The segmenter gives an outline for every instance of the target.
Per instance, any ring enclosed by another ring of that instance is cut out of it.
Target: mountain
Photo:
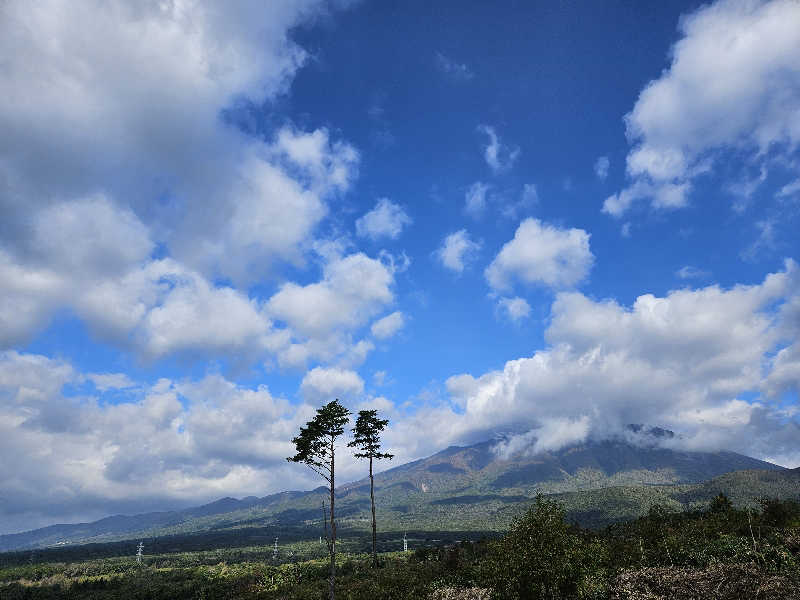
[[[462,447],[454,446],[423,459],[388,469],[375,477],[377,515],[383,530],[502,530],[526,507],[537,493],[552,494],[565,505],[570,516],[583,524],[597,526],[642,513],[654,502],[674,507],[705,502],[722,490],[739,503],[751,503],[761,496],[800,497],[800,472],[731,452],[682,452],[651,445],[635,445],[618,439],[573,445],[554,452],[502,456],[503,439]],[[260,527],[304,526],[318,529],[325,487],[306,492],[284,492],[260,498],[224,498],[209,504],[180,511],[158,512],[132,516],[113,516],[91,523],[52,526],[27,532],[0,536],[0,551],[71,544]],[[337,515],[342,526],[355,529],[368,527],[369,483],[364,479],[337,488]],[[650,429],[651,438],[669,437],[670,432]]]

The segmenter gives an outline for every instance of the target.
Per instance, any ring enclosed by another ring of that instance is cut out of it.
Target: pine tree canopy
[[[344,433],[344,426],[349,420],[350,412],[336,399],[318,409],[315,418],[307,423],[305,427],[301,427],[299,435],[292,440],[296,448],[296,454],[292,457],[287,457],[287,461],[306,464],[330,483],[330,463],[333,440]]]
[[[355,427],[353,430],[354,437],[353,441],[348,444],[349,447],[356,447],[362,451],[354,454],[355,458],[391,459],[394,455],[380,452],[381,447],[380,436],[380,432],[385,428],[389,421],[377,418],[377,410],[361,410],[358,415]]]

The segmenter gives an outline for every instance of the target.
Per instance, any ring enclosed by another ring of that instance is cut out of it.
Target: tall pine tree
[[[343,427],[347,424],[351,413],[335,399],[318,410],[315,418],[307,423],[305,427],[301,427],[299,435],[292,440],[296,448],[295,456],[286,458],[289,462],[304,463],[328,482],[330,491],[330,516],[331,538],[328,546],[330,557],[329,594],[330,600],[335,600],[335,555],[336,551],[335,494],[335,447],[336,439],[344,433]]]
[[[386,459],[392,459],[394,455],[380,452],[381,448],[380,434],[390,421],[378,419],[376,410],[361,410],[358,415],[353,433],[355,438],[347,446],[356,448],[360,450],[353,455],[357,458],[369,458],[370,493],[372,517],[372,544],[373,566],[377,566],[376,538],[376,523],[374,495],[373,460]]]

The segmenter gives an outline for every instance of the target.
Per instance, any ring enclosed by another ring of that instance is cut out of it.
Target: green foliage
[[[733,505],[726,495],[721,492],[713,498],[710,504],[710,511],[713,513],[725,513],[733,509]]]
[[[788,590],[800,590],[800,529],[793,528],[798,511],[797,501],[765,500],[760,511],[732,507],[721,510],[674,510],[669,506],[654,503],[644,516],[597,531],[585,531],[567,523],[563,505],[540,496],[504,537],[498,540],[460,541],[467,532],[444,534],[418,531],[413,533],[414,552],[382,552],[378,568],[373,568],[361,530],[344,530],[343,549],[336,560],[338,597],[357,600],[389,599],[476,600],[515,598],[581,599],[640,598],[746,598],[751,590],[767,590],[762,597],[781,599],[794,598]],[[47,550],[11,561],[0,555],[0,598],[4,600],[95,599],[197,600],[201,599],[318,600],[327,594],[329,568],[325,548],[319,545],[315,528],[313,542],[297,530],[293,541],[282,548],[279,562],[272,561],[270,546],[227,547],[193,552],[165,552],[145,557],[145,564],[138,567],[132,554],[95,559],[96,549],[84,547],[89,554],[82,560],[74,547],[69,561],[47,560]],[[400,540],[385,538],[386,545],[397,548]],[[775,526],[776,521],[788,523],[788,527]]]
[[[524,516],[515,522],[510,532],[501,540],[493,544],[486,565],[486,579],[500,599],[518,599],[590,597],[601,591],[602,587],[593,582],[592,573],[602,569],[604,554],[603,547],[588,542],[566,523],[564,509],[557,503],[537,495],[535,503]]]
[[[380,459],[392,459],[394,455],[380,452],[381,448],[380,434],[390,421],[377,419],[377,410],[360,410],[353,431],[354,439],[348,445],[348,447],[354,447],[360,450],[353,455],[357,458]]]
[[[762,511],[763,520],[766,525],[783,528],[788,527],[800,527],[800,503],[792,500],[769,499],[765,498],[759,501]]]
[[[287,461],[306,464],[330,483],[332,482],[332,462],[334,458],[334,445],[335,439],[345,433],[343,427],[349,420],[350,412],[340,404],[337,398],[317,410],[315,418],[307,423],[305,427],[301,427],[299,435],[292,439],[292,443],[296,446],[296,454],[292,457],[288,457]]]

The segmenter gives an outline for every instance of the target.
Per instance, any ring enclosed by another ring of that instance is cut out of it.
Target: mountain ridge
[[[497,453],[498,440],[488,440],[467,446],[450,446],[430,456],[390,468],[375,475],[376,504],[383,517],[403,527],[426,522],[435,527],[438,520],[474,526],[478,523],[502,527],[516,507],[528,501],[538,493],[559,495],[581,493],[587,498],[596,490],[642,486],[673,486],[698,485],[731,472],[752,470],[779,473],[789,471],[781,466],[731,452],[685,452],[656,447],[645,447],[618,440],[574,444],[556,451],[533,454],[520,453],[504,458]],[[308,491],[284,491],[262,497],[248,496],[241,499],[225,497],[203,505],[174,511],[161,511],[132,515],[113,515],[90,523],[57,524],[21,533],[0,535],[0,551],[65,544],[115,540],[143,536],[234,527],[244,522],[262,525],[277,524],[307,524],[319,518],[319,503],[328,490],[322,486]],[[368,508],[368,478],[364,478],[337,486],[340,521],[358,524]]]

